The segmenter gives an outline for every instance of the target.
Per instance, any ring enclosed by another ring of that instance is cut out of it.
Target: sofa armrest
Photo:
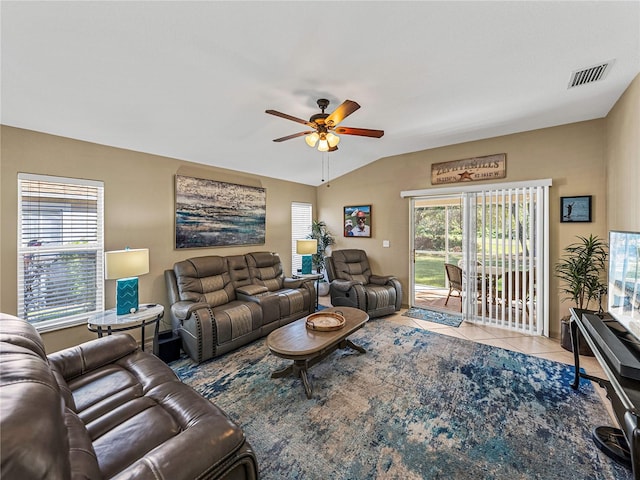
[[[392,276],[371,275],[369,280],[371,284],[380,285],[385,285],[396,277]]]
[[[236,291],[239,294],[249,296],[254,296],[265,293],[269,291],[267,287],[263,285],[249,284],[250,285],[245,285],[237,288]]]
[[[335,289],[342,292],[346,292],[356,285],[362,285],[362,282],[343,280],[334,280],[331,284]]]
[[[57,369],[66,381],[108,364],[112,363],[138,350],[138,345],[135,339],[131,335],[125,334],[115,334],[104,337],[95,339],[48,355],[49,362]]]
[[[305,287],[305,284],[309,282],[315,282],[315,280],[311,279],[299,279],[295,278],[285,277],[283,280],[283,287],[285,288],[294,289],[301,288]]]
[[[190,316],[192,312],[201,308],[209,308],[209,304],[203,302],[181,301],[180,302],[174,303],[171,307],[171,311],[174,316],[181,321],[186,320]]]

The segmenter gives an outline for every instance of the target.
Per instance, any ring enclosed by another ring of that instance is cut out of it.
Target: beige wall
[[[505,182],[551,178],[554,183],[550,191],[550,256],[552,265],[557,261],[562,247],[573,241],[575,235],[595,235],[606,236],[606,190],[604,152],[605,141],[604,120],[595,120],[460,144],[381,159],[331,182],[331,187],[321,187],[318,192],[319,218],[326,221],[331,230],[339,234],[337,248],[361,248],[367,250],[375,273],[396,274],[405,289],[403,304],[408,304],[409,246],[409,199],[400,198],[400,191],[430,188],[431,164],[497,153],[507,153],[507,177],[498,181]],[[372,238],[346,238],[342,236],[342,206],[372,203]],[[560,196],[593,195],[593,223],[559,223],[559,202]],[[552,295],[550,313],[550,330],[553,337],[559,336],[559,325],[561,316],[568,313],[569,304],[562,304],[557,296]],[[558,282],[551,277],[550,292],[558,292]],[[390,240],[390,248],[382,248],[383,240]]]
[[[606,145],[605,156],[607,164],[608,203],[607,213],[608,230],[640,231],[640,75],[638,75],[630,85],[607,116],[606,127]]]
[[[286,274],[291,272],[290,209],[292,201],[316,203],[316,191],[314,187],[216,168],[168,158],[114,148],[25,130],[2,126],[1,134],[0,221],[2,228],[0,236],[0,311],[16,315],[17,306],[16,274],[17,268],[17,172],[24,172],[105,181],[105,250],[126,248],[150,248],[150,273],[139,278],[141,301],[159,303],[168,308],[163,272],[177,261],[194,256],[209,255],[229,255],[259,250],[280,252]],[[212,179],[266,188],[267,200],[266,244],[254,246],[180,250],[174,250],[174,178],[176,174]],[[43,334],[47,350],[50,352],[96,337],[83,326]],[[105,302],[107,309],[115,305],[114,281],[105,281]]]
[[[640,77],[637,77],[606,118],[455,145],[381,159],[318,188],[151,155],[119,149],[3,126],[0,131],[1,148],[0,169],[0,311],[16,314],[16,217],[17,205],[16,176],[18,172],[47,174],[105,181],[105,233],[107,250],[129,247],[150,247],[151,272],[140,278],[140,295],[143,301],[163,303],[167,307],[163,270],[179,260],[198,255],[227,255],[260,249],[280,252],[286,271],[290,272],[290,201],[303,201],[318,205],[316,218],[326,222],[337,238],[336,248],[362,248],[368,251],[374,271],[398,276],[405,289],[404,305],[408,304],[409,240],[409,200],[400,198],[400,191],[430,188],[430,166],[434,163],[497,153],[507,153],[507,182],[551,177],[550,246],[551,266],[556,262],[562,249],[578,235],[595,234],[606,238],[608,229],[640,230],[639,184]],[[176,173],[267,188],[267,244],[260,246],[175,251],[173,245],[174,177]],[[342,233],[342,209],[344,205],[372,204],[372,238],[343,238]],[[573,195],[593,195],[593,223],[559,223],[559,197]],[[83,327],[44,334],[48,352],[94,337]],[[550,311],[552,336],[558,336],[560,319],[571,305],[552,293],[558,291],[558,282],[552,277]],[[106,282],[106,307],[113,307],[113,282]],[[336,162],[349,151],[346,146],[331,161]],[[390,248],[382,248],[383,240],[390,240]]]

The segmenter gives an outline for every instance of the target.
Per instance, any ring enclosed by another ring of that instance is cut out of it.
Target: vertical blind
[[[514,188],[489,189],[482,192],[466,194],[468,216],[465,231],[469,233],[463,240],[468,279],[485,279],[481,282],[470,281],[464,286],[469,293],[464,306],[470,312],[477,312],[477,298],[483,299],[483,305],[474,320],[488,325],[499,326],[531,334],[548,335],[548,316],[547,295],[540,290],[548,284],[546,226],[548,222],[547,187],[537,185]]]
[[[296,254],[296,241],[302,239],[306,239],[311,232],[312,220],[312,205],[307,203],[292,202],[291,207],[291,231],[292,259],[291,263],[292,267],[292,274],[296,273],[298,269],[301,269],[303,256]]]
[[[104,187],[102,182],[27,174],[18,175],[18,315],[41,329],[83,322],[89,314],[104,310],[103,294],[103,205]]]
[[[550,179],[480,185],[468,184],[437,188],[400,192],[403,198],[428,198],[432,196],[462,195],[462,260],[460,265],[463,270],[463,316],[464,320],[545,336],[549,336],[549,189],[552,183]],[[414,207],[413,201],[410,207],[412,212]]]

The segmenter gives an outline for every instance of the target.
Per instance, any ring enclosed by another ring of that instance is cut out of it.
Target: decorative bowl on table
[[[345,323],[345,317],[339,312],[317,312],[308,316],[306,320],[306,325],[307,329],[318,331],[329,331],[338,330],[344,327]]]

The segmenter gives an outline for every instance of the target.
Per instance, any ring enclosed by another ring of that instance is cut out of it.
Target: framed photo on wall
[[[560,216],[561,222],[592,222],[592,207],[591,205],[592,195],[585,196],[561,197],[560,204],[561,209]]]
[[[372,214],[371,205],[365,205],[361,206],[345,206],[343,211],[344,227],[344,237],[371,237],[371,230]]]

